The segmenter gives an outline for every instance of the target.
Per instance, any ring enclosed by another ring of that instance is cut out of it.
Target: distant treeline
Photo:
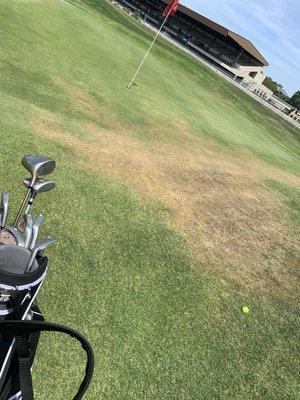
[[[267,77],[263,83],[266,87],[273,91],[275,95],[290,104],[294,107],[298,109],[300,109],[300,90],[296,91],[291,97],[288,96],[282,85],[273,80],[271,77]]]

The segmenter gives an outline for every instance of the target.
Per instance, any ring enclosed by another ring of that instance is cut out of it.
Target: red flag
[[[175,14],[178,8],[179,2],[179,0],[171,0],[170,4],[168,4],[166,8],[165,8],[163,12],[163,16],[166,17],[167,15],[171,15]]]

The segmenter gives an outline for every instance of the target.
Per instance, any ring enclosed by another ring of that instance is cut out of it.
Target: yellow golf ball
[[[250,309],[246,306],[243,306],[242,308],[242,312],[246,314],[249,313]]]

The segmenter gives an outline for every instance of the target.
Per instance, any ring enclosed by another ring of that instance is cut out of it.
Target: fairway
[[[0,1],[0,155],[0,187],[11,192],[12,204],[9,219],[12,223],[24,190],[19,183],[24,174],[20,161],[24,154],[42,154],[56,159],[58,167],[52,177],[58,185],[54,191],[37,199],[33,214],[44,213],[46,217],[43,233],[52,235],[59,241],[47,253],[50,260],[49,274],[41,293],[39,303],[48,321],[70,325],[85,334],[94,348],[96,360],[95,375],[85,399],[147,400],[168,399],[243,400],[297,400],[299,391],[299,306],[299,271],[297,261],[300,200],[299,130],[290,125],[203,65],[163,40],[157,43],[131,90],[125,88],[154,35],[134,20],[104,0],[11,0]],[[44,334],[34,369],[35,396],[40,400],[70,399],[83,373],[80,349],[60,336],[49,337]],[[242,306],[249,307],[250,313],[242,313]]]

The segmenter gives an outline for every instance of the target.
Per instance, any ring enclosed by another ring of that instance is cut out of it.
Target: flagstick
[[[131,88],[134,83],[134,81],[140,70],[145,61],[149,54],[159,35],[167,21],[168,18],[172,10],[172,8],[171,7],[161,26],[151,44],[149,48],[139,66],[132,79],[127,87],[129,89]]]

